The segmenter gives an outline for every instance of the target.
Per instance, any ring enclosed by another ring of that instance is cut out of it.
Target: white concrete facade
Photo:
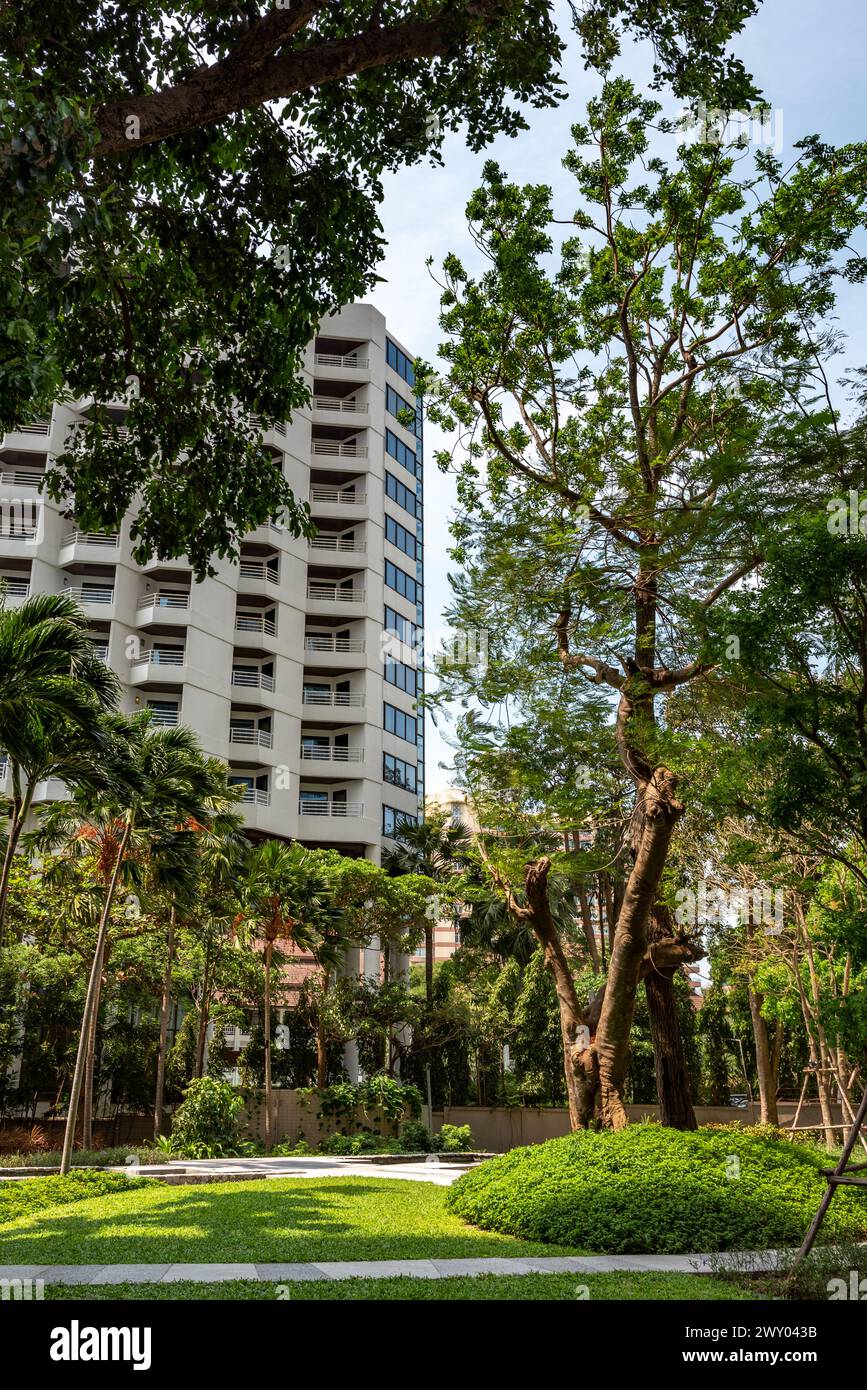
[[[158,719],[193,727],[207,753],[221,758],[246,789],[243,811],[250,832],[330,846],[377,861],[397,815],[417,816],[423,801],[423,724],[417,717],[413,674],[421,665],[415,631],[423,629],[422,451],[420,411],[413,429],[393,413],[415,403],[410,353],[389,333],[382,313],[361,303],[326,319],[306,353],[304,371],[313,399],[288,422],[264,436],[297,496],[309,500],[318,533],[311,543],[274,524],[246,537],[239,563],[215,560],[216,575],[196,584],[186,560],[153,560],[143,567],[132,561],[129,516],[117,535],[82,535],[69,513],[40,497],[39,482],[49,458],[62,451],[68,430],[93,402],[56,405],[50,419],[6,435],[0,445],[0,575],[10,604],[38,592],[74,591],[90,618],[93,641],[123,684],[123,709],[153,708]],[[37,802],[62,796],[62,787],[41,786]],[[393,631],[400,626],[405,643],[386,633],[386,608]],[[386,582],[396,578],[402,593]]]

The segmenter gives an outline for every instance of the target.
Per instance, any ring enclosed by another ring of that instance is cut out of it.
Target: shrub
[[[134,1160],[138,1165],[159,1162],[165,1156],[152,1147],[132,1148],[128,1146],[119,1146],[100,1150],[74,1150],[72,1158],[73,1167],[115,1166],[124,1165]],[[42,1151],[0,1153],[0,1169],[22,1167],[32,1167],[36,1168],[61,1166],[61,1150]]]
[[[121,1190],[127,1190],[152,1184],[153,1179],[128,1178],[123,1175],[88,1171],[75,1171],[66,1176],[51,1176],[0,1183],[0,1225],[12,1221],[19,1217],[44,1208],[62,1205]]]
[[[183,1100],[174,1113],[171,1138],[171,1149],[184,1157],[197,1158],[209,1158],[238,1154],[243,1148],[238,1129],[239,1113],[243,1107],[243,1100],[229,1083],[209,1076],[193,1079],[185,1091]]]
[[[799,1244],[827,1188],[820,1170],[827,1158],[814,1150],[737,1131],[681,1133],[658,1125],[634,1126],[618,1132],[585,1132],[497,1156],[465,1174],[447,1191],[448,1208],[476,1226],[529,1239],[609,1253],[681,1253],[766,1248]],[[822,1227],[825,1240],[857,1239],[867,1231],[867,1198],[854,1188],[839,1190]]]
[[[432,1137],[432,1146],[434,1151],[447,1153],[456,1152],[467,1152],[473,1150],[473,1136],[469,1125],[458,1126],[443,1124],[439,1132]]]
[[[399,1145],[402,1152],[413,1153],[422,1152],[426,1153],[431,1152],[433,1145],[432,1137],[426,1125],[418,1120],[412,1119],[406,1121],[401,1127],[399,1137]]]

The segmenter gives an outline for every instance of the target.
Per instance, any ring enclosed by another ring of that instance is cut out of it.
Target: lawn
[[[298,1262],[572,1254],[581,1252],[473,1229],[445,1209],[446,1188],[422,1182],[356,1177],[312,1179],[287,1179],[172,1187],[155,1183],[141,1188],[84,1199],[63,1207],[45,1208],[0,1226],[0,1264],[60,1264]]]
[[[122,1284],[110,1286],[48,1286],[45,1291],[46,1299],[56,1301],[173,1300],[278,1301],[277,1288],[290,1291],[288,1301],[380,1300],[443,1301],[479,1300],[562,1301],[584,1301],[586,1287],[591,1301],[628,1300],[677,1301],[749,1300],[760,1296],[748,1289],[696,1274],[614,1273],[587,1276],[538,1274],[518,1276],[489,1275],[432,1280],[407,1277],[300,1282],[280,1286],[268,1282],[238,1281],[210,1284],[181,1281],[171,1284]]]

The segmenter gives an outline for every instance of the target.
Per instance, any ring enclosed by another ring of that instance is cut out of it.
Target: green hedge
[[[93,1197],[152,1184],[153,1179],[129,1178],[120,1174],[85,1171],[77,1171],[65,1176],[54,1175],[32,1179],[8,1180],[0,1183],[0,1225],[41,1209],[70,1203]]]
[[[682,1253],[769,1248],[800,1243],[826,1188],[820,1168],[830,1162],[819,1150],[729,1130],[683,1133],[656,1125],[638,1125],[619,1132],[587,1132],[512,1151],[468,1171],[448,1190],[448,1208],[478,1228],[605,1253]],[[857,1239],[867,1233],[867,1197],[855,1189],[839,1189],[823,1226],[823,1239]]]

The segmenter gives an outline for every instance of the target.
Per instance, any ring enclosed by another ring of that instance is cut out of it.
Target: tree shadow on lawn
[[[43,1211],[0,1228],[0,1264],[69,1264],[275,1262],[448,1258],[500,1255],[576,1253],[567,1249],[475,1230],[444,1209],[445,1189],[394,1180],[345,1179],[331,1182],[280,1179],[253,1183],[151,1188],[94,1198]]]

